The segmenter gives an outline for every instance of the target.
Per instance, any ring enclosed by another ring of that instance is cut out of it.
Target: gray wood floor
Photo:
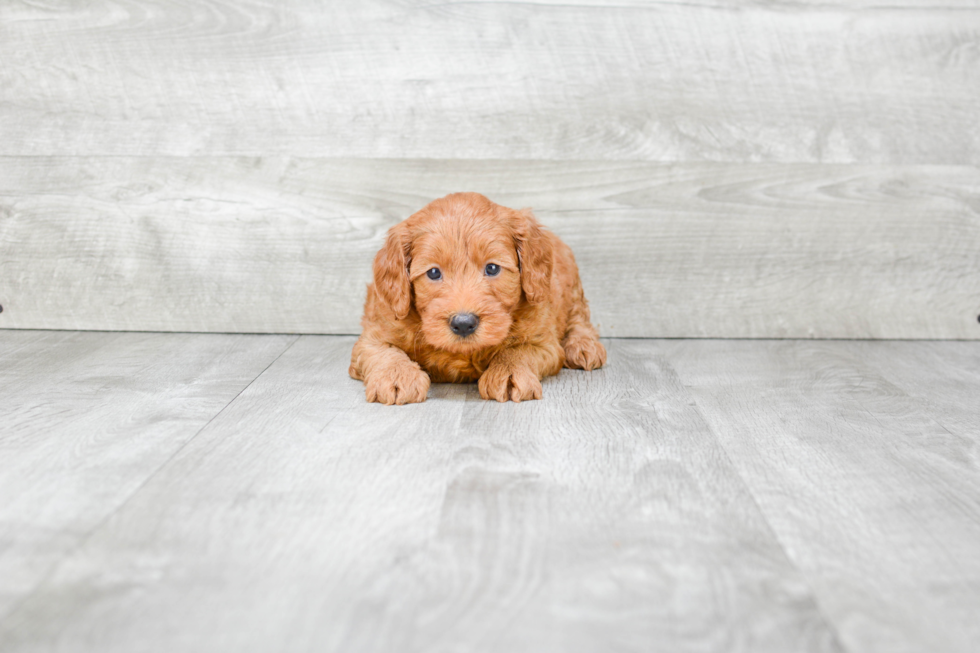
[[[608,340],[609,366],[596,373],[566,371],[545,383],[545,400],[517,405],[482,402],[473,386],[435,385],[425,404],[403,407],[367,405],[360,384],[346,377],[351,337],[0,331],[0,651],[38,651],[976,651],[980,627],[980,342]]]

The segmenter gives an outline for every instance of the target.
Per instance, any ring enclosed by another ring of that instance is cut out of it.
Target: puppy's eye
[[[431,280],[437,280],[441,278],[441,272],[439,268],[432,268],[427,271],[426,276]]]
[[[485,268],[485,274],[492,277],[496,276],[500,273],[501,269],[499,265],[492,263],[488,263]]]

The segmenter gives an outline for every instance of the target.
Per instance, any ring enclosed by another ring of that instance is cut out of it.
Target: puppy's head
[[[518,211],[497,205],[477,193],[457,193],[437,200],[390,230],[385,245],[376,257],[374,267],[375,285],[381,297],[401,320],[415,307],[421,319],[421,334],[432,347],[458,353],[465,353],[500,344],[507,336],[513,322],[513,314],[524,297],[531,304],[542,302],[549,293],[553,258],[550,242],[529,210]]]

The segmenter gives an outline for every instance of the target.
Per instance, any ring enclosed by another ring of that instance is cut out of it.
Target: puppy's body
[[[593,370],[604,364],[606,353],[592,324],[572,252],[558,237],[542,228],[529,211],[517,211],[494,204],[478,193],[459,193],[435,201],[389,231],[386,243],[375,259],[374,282],[368,288],[361,334],[352,354],[350,376],[364,381],[367,400],[390,404],[424,401],[431,380],[437,382],[478,381],[481,397],[501,401],[541,398],[541,378],[558,373],[562,366]],[[479,324],[468,334],[471,323],[455,328],[460,315]]]

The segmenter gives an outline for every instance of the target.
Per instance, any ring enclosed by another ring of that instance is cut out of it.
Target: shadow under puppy
[[[349,372],[352,378],[364,381],[367,401],[391,405],[425,401],[431,382],[477,382],[481,398],[518,401],[542,398],[541,378],[559,373],[561,366],[590,370],[603,366],[607,354],[593,325],[571,248],[540,225],[529,210],[514,210],[498,205],[476,193],[457,193],[438,199],[389,230],[386,242],[374,260],[374,282],[369,285],[362,322],[363,332],[354,347]]]

